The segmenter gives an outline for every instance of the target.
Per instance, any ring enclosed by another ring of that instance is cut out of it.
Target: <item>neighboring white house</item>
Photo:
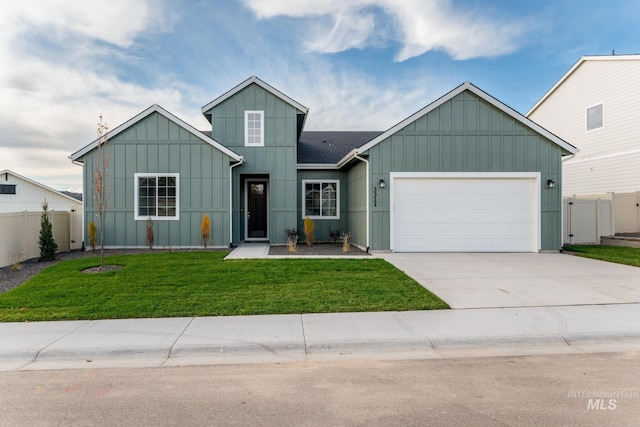
[[[62,211],[82,210],[82,201],[74,198],[9,170],[5,169],[0,172],[0,212],[21,212],[25,210],[30,211],[42,211],[42,203],[46,197],[49,210]]]
[[[42,204],[46,197],[51,214],[50,218],[53,225],[53,231],[59,252],[81,249],[83,240],[83,205],[82,201],[60,192],[8,170],[1,170],[0,175],[0,267],[37,257],[39,253],[38,243],[40,227],[40,217],[42,210]]]
[[[640,55],[583,56],[530,110],[526,116],[579,149],[576,155],[563,158],[563,195],[591,195],[611,192],[626,193],[640,190]]]

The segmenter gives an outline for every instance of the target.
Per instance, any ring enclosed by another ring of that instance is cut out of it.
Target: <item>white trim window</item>
[[[302,180],[302,198],[303,202],[302,217],[304,218],[308,217],[312,219],[339,219],[340,215],[340,211],[339,202],[340,198],[339,191],[339,180]]]
[[[264,111],[245,111],[245,146],[264,146]]]
[[[135,220],[145,220],[150,218],[153,220],[179,220],[179,174],[171,173],[160,174],[140,173],[134,174],[134,212]]]
[[[599,104],[586,108],[586,132],[602,128],[604,127],[604,103],[599,103]]]

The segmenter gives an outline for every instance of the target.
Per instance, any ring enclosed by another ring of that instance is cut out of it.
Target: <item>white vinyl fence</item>
[[[600,238],[618,233],[640,233],[640,192],[634,193],[609,193],[605,195],[568,197],[563,199],[563,244],[600,244]]]
[[[40,257],[39,242],[41,212],[31,211],[0,213],[0,268],[30,259]],[[82,221],[82,210],[74,211],[50,211],[50,218],[53,228],[54,238],[58,246],[58,252],[65,252],[82,248],[82,234],[83,230]]]

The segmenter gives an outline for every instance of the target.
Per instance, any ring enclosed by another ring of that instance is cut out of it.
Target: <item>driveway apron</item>
[[[453,309],[474,308],[548,306],[574,305],[640,303],[640,268],[611,263],[558,253],[385,253],[376,255],[386,260],[447,302]]]

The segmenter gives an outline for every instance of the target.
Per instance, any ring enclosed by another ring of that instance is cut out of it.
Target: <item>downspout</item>
[[[233,246],[233,168],[242,165],[244,162],[244,158],[240,156],[240,160],[237,163],[230,165],[229,172],[230,187],[229,188],[230,205],[229,210],[229,242],[230,240],[229,247],[232,248]]]
[[[358,153],[354,149],[354,158],[359,160],[365,163],[366,171],[366,253],[369,253],[370,249],[370,185],[369,166],[369,162],[367,159],[360,157]]]

